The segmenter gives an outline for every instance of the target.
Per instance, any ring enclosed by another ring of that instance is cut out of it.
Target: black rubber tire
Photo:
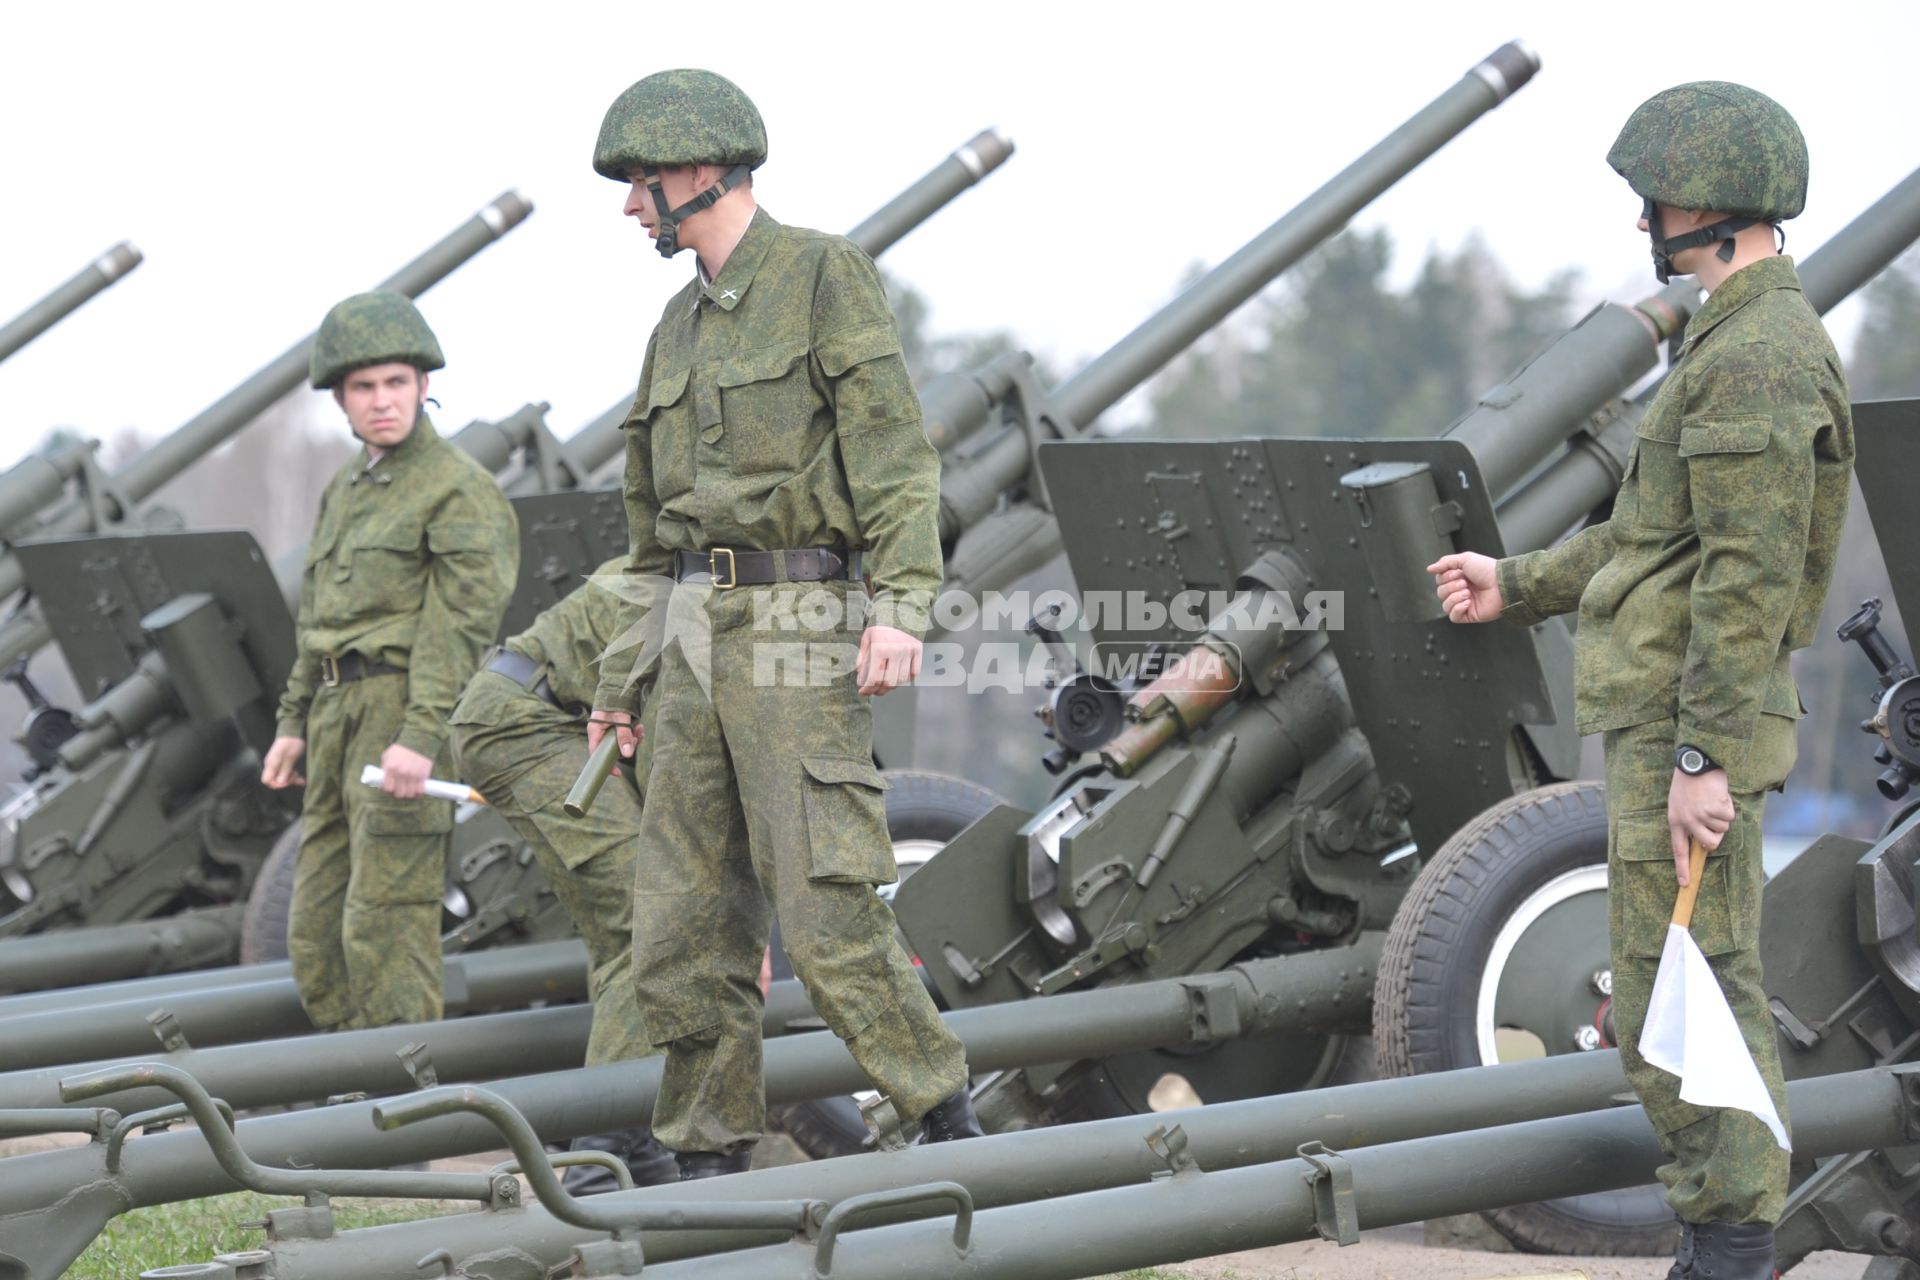
[[[297,818],[277,839],[257,875],[244,908],[240,944],[240,963],[247,964],[286,960],[288,956],[287,935],[295,868],[303,824]]]
[[[1474,1014],[1482,973],[1495,939],[1513,912],[1538,888],[1564,873],[1606,862],[1607,818],[1603,788],[1596,782],[1574,782],[1533,789],[1496,804],[1450,838],[1416,879],[1389,929],[1376,982],[1373,1018],[1378,1070],[1383,1077],[1405,1076],[1482,1065]],[[1661,1256],[1673,1253],[1678,1229],[1658,1187],[1505,1208],[1482,1215],[1521,1251],[1602,1256]]]
[[[904,769],[882,771],[891,785],[885,796],[889,834],[895,841],[930,840],[945,843],[1004,800],[991,791],[965,779],[937,772]],[[823,1159],[860,1152],[868,1134],[856,1102],[848,1095],[770,1108],[770,1117],[810,1158]],[[776,980],[794,977],[792,967],[781,945],[775,926],[770,967]],[[911,873],[911,867],[902,868],[902,880]]]

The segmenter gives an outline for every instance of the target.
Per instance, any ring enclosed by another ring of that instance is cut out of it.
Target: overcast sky
[[[1789,251],[1804,254],[1920,164],[1920,103],[1913,80],[1920,5],[1862,0],[1786,5],[1295,4],[867,3],[588,4],[548,3],[106,4],[79,2],[10,8],[0,89],[0,319],[8,319],[122,237],[144,249],[146,265],[0,368],[0,464],[10,463],[51,428],[170,430],[313,328],[331,303],[384,277],[504,189],[517,187],[537,205],[531,220],[422,300],[450,363],[433,385],[449,427],[546,399],[562,437],[631,393],[647,331],[693,259],[660,260],[589,159],[604,109],[632,80],[664,67],[708,65],[740,83],[768,119],[771,157],[756,179],[760,201],[783,221],[845,231],[982,127],[1000,125],[1019,146],[1006,166],[888,254],[884,265],[928,294],[941,331],[1007,327],[1068,370],[1105,347],[1172,294],[1188,266],[1228,255],[1511,37],[1528,39],[1545,63],[1537,79],[1360,216],[1394,232],[1405,267],[1477,230],[1522,283],[1579,266],[1586,301],[1653,292],[1636,200],[1602,159],[1627,113],[1652,92],[1689,78],[1739,79],[1777,97],[1800,119],[1814,160],[1808,213],[1789,225]],[[315,421],[340,421],[316,394]]]

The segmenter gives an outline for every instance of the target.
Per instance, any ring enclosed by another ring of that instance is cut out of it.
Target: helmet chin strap
[[[1735,234],[1756,224],[1756,218],[1730,217],[1678,237],[1664,238],[1658,204],[1650,198],[1643,196],[1643,216],[1647,220],[1657,281],[1664,285],[1669,282],[1673,271],[1672,258],[1678,253],[1719,241],[1723,242],[1716,254],[1722,262],[1731,262],[1735,252]]]
[[[641,166],[643,178],[650,192],[657,217],[655,247],[664,258],[672,258],[681,249],[678,223],[708,208],[747,179],[752,169],[746,163],[734,166],[717,182],[679,207],[668,210],[658,168],[654,166]]]

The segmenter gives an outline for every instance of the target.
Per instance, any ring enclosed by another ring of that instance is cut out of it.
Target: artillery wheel
[[[993,792],[962,778],[931,771],[889,770],[883,773],[891,785],[885,796],[887,820],[901,881],[938,852],[946,843],[1003,800]],[[854,1095],[790,1104],[770,1109],[779,1126],[812,1158],[822,1159],[860,1152],[868,1134],[857,1103],[867,1095]],[[773,977],[781,980],[795,975],[779,941],[776,926],[771,961]],[[897,884],[878,889],[889,901]]]
[[[1575,782],[1529,790],[1493,806],[1447,841],[1412,886],[1388,933],[1375,990],[1374,1037],[1382,1076],[1406,1076],[1528,1057],[1578,1052],[1597,1030],[1596,1018],[1610,980],[1606,900],[1607,819],[1604,792],[1599,783]],[[1524,1251],[1596,1255],[1656,1256],[1671,1253],[1676,1241],[1676,1224],[1659,1186],[1505,1208],[1483,1215],[1495,1229]]]
[[[247,964],[284,960],[288,958],[287,935],[295,868],[303,827],[302,820],[296,819],[277,837],[257,876],[244,908],[240,945],[240,963]]]

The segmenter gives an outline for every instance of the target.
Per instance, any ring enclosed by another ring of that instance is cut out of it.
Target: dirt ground
[[[1493,1280],[1663,1280],[1671,1263],[1665,1260],[1552,1257],[1425,1246],[1423,1228],[1411,1225],[1364,1233],[1360,1244],[1344,1249],[1325,1241],[1301,1243],[1160,1267],[1161,1272],[1204,1280]],[[1868,1260],[1840,1253],[1815,1254],[1791,1273],[1792,1280],[1860,1280]]]

